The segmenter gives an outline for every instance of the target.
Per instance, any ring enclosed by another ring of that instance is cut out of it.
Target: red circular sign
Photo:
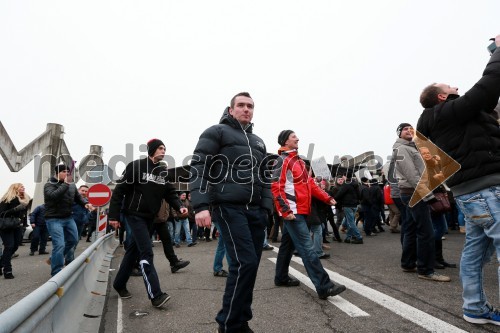
[[[93,205],[98,207],[106,205],[110,200],[111,196],[111,192],[110,188],[106,185],[102,184],[96,184],[92,186],[91,186],[88,191],[88,199],[89,203]]]

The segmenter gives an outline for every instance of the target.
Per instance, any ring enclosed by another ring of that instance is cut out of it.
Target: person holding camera
[[[442,83],[434,83],[426,87],[420,95],[420,103],[425,108],[418,121],[417,130],[429,139],[462,166],[447,182],[453,193],[456,202],[465,217],[466,229],[466,237],[460,264],[460,273],[463,289],[463,319],[471,323],[500,325],[500,312],[489,303],[483,289],[483,267],[495,252],[500,253],[500,129],[494,111],[500,97],[500,34],[494,40],[497,48],[493,52],[480,80],[462,96],[458,96],[458,88]],[[443,172],[446,176],[446,167]]]
[[[54,276],[63,268],[64,264],[68,264],[71,262],[65,262],[65,258],[72,258],[78,235],[77,227],[72,215],[72,207],[75,202],[89,210],[93,210],[93,206],[85,199],[81,195],[78,191],[73,181],[69,167],[63,164],[60,164],[55,167],[55,174],[44,186],[45,219],[48,230],[52,240],[52,244],[53,248],[51,258],[47,261],[51,266],[51,275]]]

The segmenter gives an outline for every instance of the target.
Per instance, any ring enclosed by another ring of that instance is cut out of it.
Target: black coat
[[[177,210],[181,209],[181,203],[173,186],[168,180],[168,172],[166,167],[159,163],[154,164],[148,156],[147,158],[136,160],[128,164],[117,184],[112,194],[108,215],[110,220],[120,220],[120,212],[122,208],[124,213],[149,219],[153,219],[159,211],[163,198],[167,201],[171,207]]]
[[[346,182],[340,186],[339,190],[335,193],[334,198],[342,207],[356,207],[359,203],[359,199],[360,195],[358,185],[351,181],[350,182]]]
[[[194,151],[190,169],[191,175],[190,184],[191,202],[196,213],[221,204],[252,205],[259,206],[271,212],[273,208],[270,187],[271,182],[266,147],[262,139],[252,133],[252,124],[243,129],[237,120],[225,112],[219,124],[208,128],[201,135]]]
[[[476,181],[480,178],[495,174],[500,175],[500,129],[493,110],[497,104],[500,96],[500,51],[498,48],[488,63],[481,79],[467,92],[463,96],[453,99],[453,95],[446,101],[435,106],[424,110],[418,121],[417,130],[432,141],[461,165],[461,169],[446,182],[451,187],[471,181],[470,192],[484,188],[484,183]],[[480,188],[473,189],[475,186]]]
[[[62,181],[58,181],[55,177],[51,177],[48,182],[44,186],[44,201],[46,210],[45,211],[45,219],[54,218],[66,218],[72,216],[72,210],[73,202],[84,206],[89,202],[83,198],[78,191],[74,183],[69,184]]]

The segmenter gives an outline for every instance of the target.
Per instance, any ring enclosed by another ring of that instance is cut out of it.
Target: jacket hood
[[[242,129],[249,133],[252,133],[253,125],[253,123],[249,123],[246,127],[244,127],[235,119],[230,115],[229,111],[230,107],[226,107],[220,119],[219,123],[221,124],[225,124],[237,129]]]
[[[409,144],[413,142],[414,141],[410,141],[400,138],[398,138],[395,142],[392,147],[392,149],[395,149],[401,146],[402,145],[411,145]]]

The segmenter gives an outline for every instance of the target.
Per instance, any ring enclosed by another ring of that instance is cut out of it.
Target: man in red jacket
[[[306,220],[311,210],[311,196],[330,205],[335,205],[335,200],[319,187],[308,174],[304,162],[298,155],[298,138],[292,130],[284,130],[279,134],[278,143],[282,146],[279,150],[280,157],[276,161],[273,175],[275,180],[271,187],[274,201],[278,212],[283,216],[284,223],[281,243],[277,259],[275,281],[275,286],[298,286],[300,282],[288,275],[289,266],[294,250],[296,248],[303,261],[306,270],[315,287],[320,299],[326,299],[330,296],[335,296],[346,290],[345,286],[337,284],[330,280],[328,273],[324,270],[317,253],[313,250],[313,246]]]

